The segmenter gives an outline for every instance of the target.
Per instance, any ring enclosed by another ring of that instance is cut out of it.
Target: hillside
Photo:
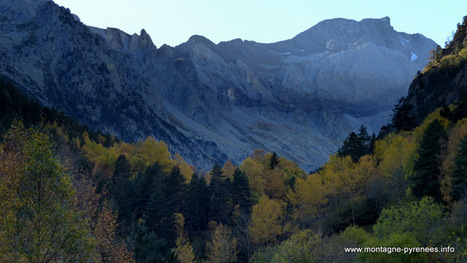
[[[418,75],[410,85],[408,93],[401,107],[406,110],[403,118],[412,120],[413,125],[418,125],[430,113],[437,108],[447,106],[456,101],[466,101],[467,97],[467,18],[464,17],[463,24],[458,24],[458,28],[452,40],[444,49],[438,46],[432,53],[432,57],[430,62],[425,68],[422,73]]]
[[[47,0],[33,1],[15,0],[0,2],[0,53],[4,59],[0,67],[0,75],[12,81],[28,95],[38,99],[41,104],[60,110],[89,126],[94,127],[128,141],[143,139],[150,135],[166,142],[172,152],[178,152],[189,162],[207,169],[217,161],[223,162],[230,159],[237,164],[257,148],[273,151],[294,161],[307,170],[315,169],[323,164],[329,154],[335,152],[348,133],[365,124],[373,131],[377,131],[390,115],[391,108],[406,91],[415,74],[428,62],[429,52],[437,44],[419,34],[411,35],[394,31],[388,18],[363,20],[359,22],[345,19],[334,19],[322,22],[291,39],[276,43],[264,44],[239,39],[215,44],[201,36],[193,36],[187,42],[175,47],[163,46],[158,48],[153,45],[150,37],[143,29],[140,35],[129,35],[117,29],[100,29],[86,26],[67,10]]]

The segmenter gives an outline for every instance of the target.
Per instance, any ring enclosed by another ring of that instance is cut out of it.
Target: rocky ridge
[[[237,39],[216,44],[201,36],[193,36],[186,42],[176,47],[164,46],[157,48],[143,29],[140,34],[129,35],[115,28],[101,29],[85,26],[68,10],[48,1],[15,0],[0,3],[0,54],[3,58],[0,67],[0,75],[17,83],[26,93],[39,99],[43,104],[64,111],[87,125],[112,133],[126,140],[138,140],[150,135],[167,143],[171,151],[179,152],[187,161],[206,169],[216,161],[224,161],[229,158],[238,163],[256,148],[263,148],[296,161],[305,169],[313,169],[322,164],[330,153],[334,152],[348,133],[364,123],[375,131],[386,121],[392,107],[405,93],[414,75],[427,63],[430,51],[437,44],[419,34],[411,35],[394,31],[388,18],[357,21],[342,19],[326,20],[290,40],[269,44],[265,44]]]

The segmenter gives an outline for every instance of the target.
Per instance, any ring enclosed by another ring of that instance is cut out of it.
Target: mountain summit
[[[405,94],[413,76],[428,62],[429,52],[437,45],[420,34],[413,35],[397,32],[391,27],[389,18],[363,20],[359,22],[345,19],[326,20],[291,39],[271,44],[263,44],[239,39],[215,44],[201,36],[193,36],[187,42],[175,47],[163,46],[157,49],[144,29],[140,34],[129,35],[115,28],[100,29],[85,26],[66,9],[58,6],[51,1],[14,0],[0,2],[0,52],[2,59],[0,75],[13,81],[29,95],[36,97],[45,105],[61,110],[90,126],[109,132],[128,140],[138,140],[150,135],[167,143],[172,151],[179,152],[187,162],[206,168],[218,161],[232,160],[237,163],[258,148],[276,152],[280,155],[294,160],[304,168],[313,169],[324,163],[329,154],[336,151],[348,132],[364,124],[375,130],[386,122],[393,105]]]

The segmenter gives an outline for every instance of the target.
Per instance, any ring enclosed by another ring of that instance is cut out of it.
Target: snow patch
[[[418,57],[416,54],[411,51],[411,61],[415,61]]]

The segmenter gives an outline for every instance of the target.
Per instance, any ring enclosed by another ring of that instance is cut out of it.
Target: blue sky
[[[391,17],[391,24],[395,30],[408,33],[421,33],[443,46],[448,37],[456,30],[457,23],[461,23],[463,16],[467,15],[467,0],[436,1],[428,0],[324,0],[320,1],[308,0],[197,0],[54,0],[57,4],[69,8],[71,12],[79,16],[82,22],[88,25],[102,28],[113,27],[119,28],[129,34],[138,33],[144,28],[150,35],[154,43],[159,48],[163,43],[174,46],[186,41],[189,37],[195,34],[202,35],[216,43],[237,38],[265,43],[271,43],[291,38],[323,20],[340,17],[359,21],[365,18],[379,18],[387,16]]]

